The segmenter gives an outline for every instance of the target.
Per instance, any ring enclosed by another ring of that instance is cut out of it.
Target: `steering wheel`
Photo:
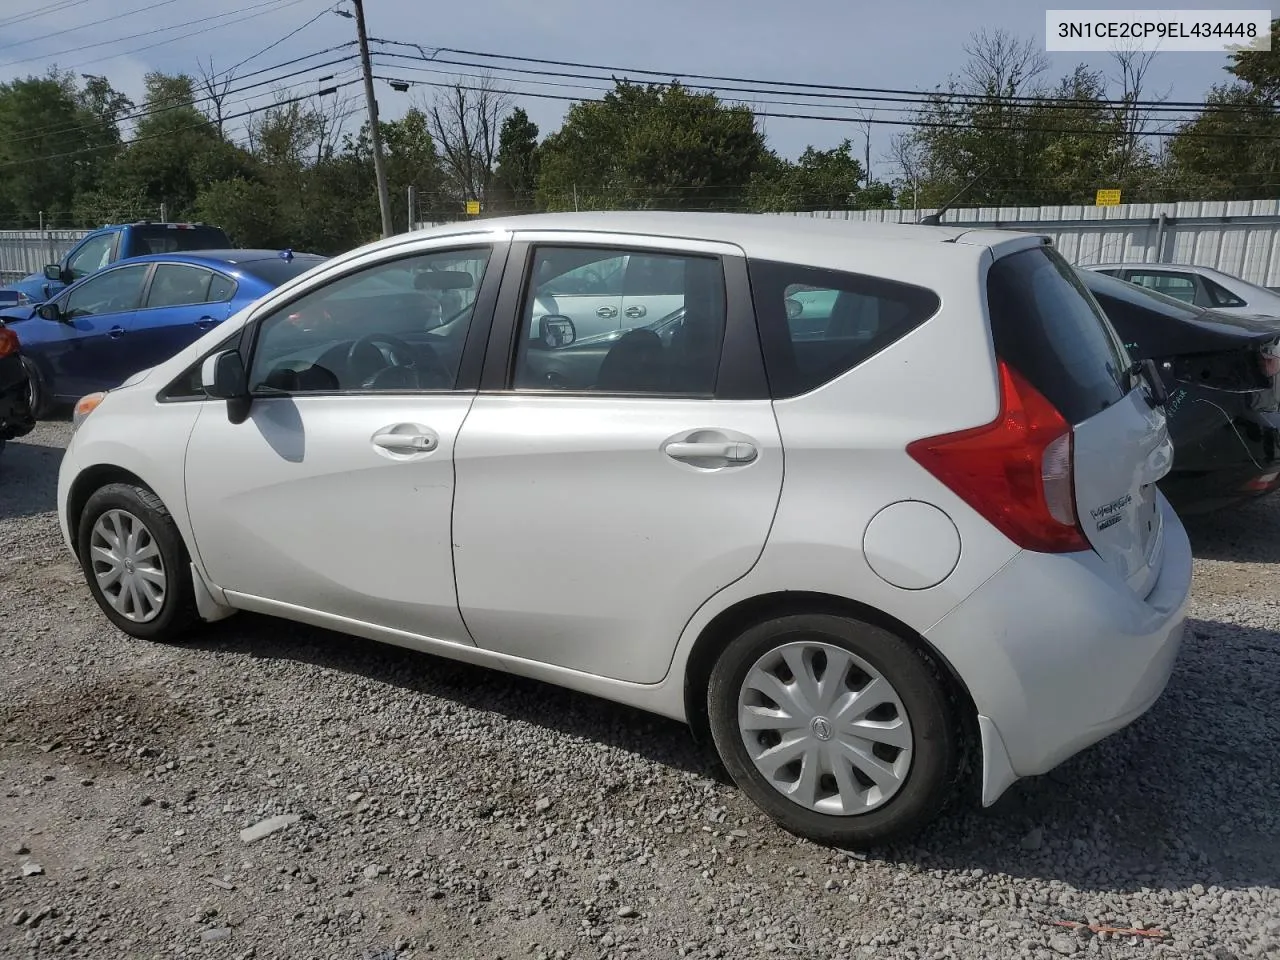
[[[346,365],[349,372],[372,359],[365,369],[374,369],[372,373],[361,378],[360,384],[363,389],[414,389],[426,386],[423,380],[437,380],[440,387],[452,386],[452,378],[432,350],[418,351],[402,340],[389,334],[373,333],[362,337],[352,343],[347,353]]]

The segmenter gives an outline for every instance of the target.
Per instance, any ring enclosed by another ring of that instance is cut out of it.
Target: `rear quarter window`
[[[928,320],[941,307],[938,295],[930,289],[867,275],[764,260],[749,260],[748,268],[771,394],[778,399],[804,394],[849,371]]]
[[[1078,425],[1125,396],[1129,364],[1118,337],[1105,314],[1069,264],[1051,248],[1038,247],[999,258],[990,268],[987,279],[987,297],[995,352],[1046,397],[1070,423]]]

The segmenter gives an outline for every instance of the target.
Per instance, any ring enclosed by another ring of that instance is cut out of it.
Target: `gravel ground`
[[[149,645],[114,632],[96,610],[56,531],[54,479],[68,423],[45,423],[0,458],[0,956],[301,958],[752,957],[1280,957],[1280,500],[1196,523],[1197,577],[1191,637],[1167,693],[1144,719],[1041,779],[1019,783],[993,809],[953,811],[916,842],[862,856],[799,842],[778,830],[709,769],[680,725],[551,687],[309,628],[242,615],[210,628],[186,648]],[[280,830],[247,843],[240,831],[282,814]],[[1061,922],[1145,929],[1150,936],[1088,931]]]

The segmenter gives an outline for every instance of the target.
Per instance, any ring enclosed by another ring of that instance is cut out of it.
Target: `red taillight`
[[[6,357],[19,352],[19,340],[16,333],[6,328],[0,327],[0,357]]]
[[[998,360],[1001,407],[995,420],[983,426],[912,442],[906,449],[913,458],[1020,547],[1041,552],[1070,552],[1090,549],[1077,521],[1073,484],[1072,429],[1051,403],[1002,360]]]
[[[1277,345],[1270,345],[1261,349],[1259,356],[1260,367],[1264,376],[1269,379],[1277,376],[1280,372],[1280,356],[1276,353]]]

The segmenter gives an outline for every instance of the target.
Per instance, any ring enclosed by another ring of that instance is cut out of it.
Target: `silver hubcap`
[[[781,645],[762,656],[748,672],[739,693],[738,722],[743,742],[757,769],[777,791],[807,809],[834,816],[867,813],[886,803],[901,788],[910,769],[913,741],[909,718],[895,689],[872,665],[839,647],[816,641],[799,641]]]
[[[92,529],[90,545],[90,560],[93,574],[106,600],[117,613],[133,622],[146,623],[160,614],[166,596],[166,576],[158,545],[143,522],[128,511],[113,509],[100,516]]]

